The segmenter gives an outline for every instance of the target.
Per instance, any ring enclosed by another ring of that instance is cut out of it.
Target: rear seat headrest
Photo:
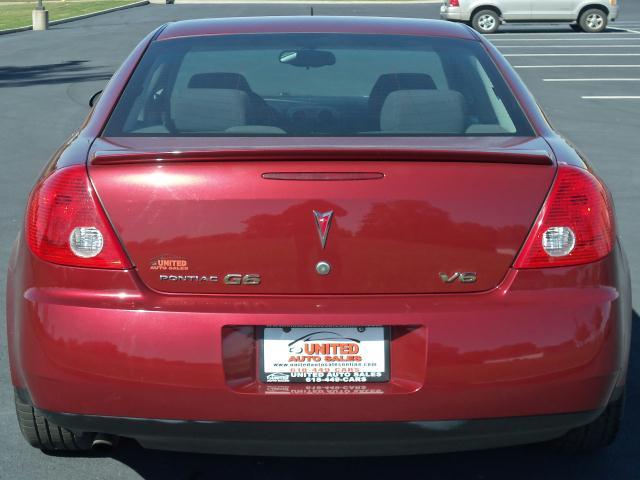
[[[403,133],[448,134],[461,134],[464,130],[464,98],[461,93],[451,90],[399,90],[389,94],[382,108],[380,121],[381,125],[381,131],[386,132]]]
[[[234,89],[187,89],[180,96],[171,98],[171,114],[176,131],[199,133],[207,132],[223,132],[230,128],[246,125],[249,108],[249,96],[245,92]]]

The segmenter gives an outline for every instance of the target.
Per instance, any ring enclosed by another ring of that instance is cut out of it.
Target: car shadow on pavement
[[[128,466],[145,479],[199,480],[236,478],[241,479],[292,479],[302,477],[306,480],[325,479],[336,476],[343,478],[391,479],[400,474],[410,474],[413,478],[450,479],[496,479],[501,480],[555,478],[586,480],[608,478],[638,478],[640,451],[636,436],[640,429],[640,415],[638,409],[630,408],[640,400],[640,385],[638,380],[640,369],[640,357],[632,354],[627,387],[627,406],[624,425],[615,444],[607,449],[589,454],[572,455],[568,462],[567,455],[553,452],[537,445],[470,452],[403,457],[347,458],[282,458],[222,456],[145,450],[132,440],[124,440],[111,457]],[[631,351],[640,351],[640,331],[634,328]],[[636,328],[640,319],[638,314],[633,312],[633,323]]]
[[[59,63],[23,66],[0,66],[0,88],[9,87],[20,87],[51,84],[84,82],[88,81],[107,80],[112,76],[112,72],[96,67],[87,66],[88,60],[73,60]]]

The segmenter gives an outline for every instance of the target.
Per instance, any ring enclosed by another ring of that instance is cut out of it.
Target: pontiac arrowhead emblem
[[[316,223],[317,230],[319,235],[322,247],[324,249],[326,245],[328,235],[330,228],[333,215],[334,212],[332,211],[321,213],[323,212],[313,211]]]

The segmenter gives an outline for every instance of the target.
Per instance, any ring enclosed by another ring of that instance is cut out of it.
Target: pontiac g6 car
[[[551,127],[525,86],[496,49],[466,25],[424,20],[333,17],[276,17],[187,21],[163,25],[144,39],[117,71],[83,125],[53,156],[33,189],[9,266],[7,300],[8,341],[18,421],[28,443],[44,450],[80,450],[121,437],[133,438],[145,447],[234,454],[299,455],[349,455],[410,454],[542,442],[573,451],[605,446],[614,439],[622,418],[631,324],[629,269],[618,238],[611,195],[586,160]]]

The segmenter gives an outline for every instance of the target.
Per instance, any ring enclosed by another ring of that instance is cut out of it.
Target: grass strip
[[[76,16],[134,3],[132,0],[87,0],[83,1],[44,2],[45,7],[49,12],[49,19],[50,21],[63,19]],[[6,29],[22,27],[31,25],[32,21],[32,11],[38,2],[27,2],[19,4],[2,4],[2,0],[0,0],[0,29]]]

